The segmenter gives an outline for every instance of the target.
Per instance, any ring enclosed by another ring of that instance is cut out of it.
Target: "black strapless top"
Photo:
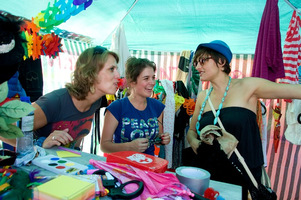
[[[250,168],[254,168],[263,165],[263,156],[262,145],[259,128],[257,123],[256,114],[250,110],[242,107],[227,107],[221,109],[220,114],[220,119],[227,132],[228,132],[235,136],[239,142],[237,148],[240,153],[243,157]],[[203,114],[200,123],[200,130],[207,125],[213,124],[214,118],[212,111],[208,111]],[[230,159],[236,163],[238,162],[237,156],[233,153]]]

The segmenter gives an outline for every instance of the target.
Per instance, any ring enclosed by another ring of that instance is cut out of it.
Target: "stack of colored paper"
[[[59,199],[70,200],[88,200],[95,199],[95,184],[81,180],[68,176],[64,175],[62,175],[41,185],[35,188],[34,189],[34,200],[55,200]]]

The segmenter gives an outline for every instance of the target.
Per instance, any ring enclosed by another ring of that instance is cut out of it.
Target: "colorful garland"
[[[24,46],[25,52],[24,60],[28,58],[32,58],[34,60],[38,59],[41,55],[45,55],[53,58],[57,57],[62,50],[61,38],[53,33],[53,28],[68,20],[72,16],[74,16],[84,10],[92,4],[93,0],[56,0],[51,6],[49,1],[47,8],[39,13],[38,13],[36,17],[32,18],[32,21],[25,21],[25,25],[22,27],[22,31],[24,31],[23,37],[27,39],[27,45]],[[40,29],[49,34],[43,35],[39,35]]]

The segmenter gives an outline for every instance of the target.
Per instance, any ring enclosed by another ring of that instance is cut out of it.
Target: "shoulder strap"
[[[245,162],[244,158],[243,158],[237,149],[236,147],[234,150],[234,151],[237,156],[239,161],[240,161],[244,168],[251,180],[255,187],[258,188],[258,184],[253,175],[249,169],[246,163]],[[216,112],[210,98],[210,95],[208,98],[208,101],[214,115],[215,116],[216,116]],[[224,130],[225,130],[225,129],[219,117],[218,118],[218,123],[220,127]]]

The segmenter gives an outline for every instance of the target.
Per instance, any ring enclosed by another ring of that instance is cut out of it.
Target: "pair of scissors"
[[[122,184],[120,184],[117,178],[112,175],[108,172],[104,170],[98,170],[93,173],[94,174],[96,174],[101,175],[103,186],[109,191],[107,195],[111,197],[113,199],[132,199],[137,197],[142,194],[142,193],[144,189],[144,185],[142,181],[134,180],[126,182]],[[136,184],[138,187],[139,188],[135,191],[131,193],[126,193],[124,189],[128,184]]]

